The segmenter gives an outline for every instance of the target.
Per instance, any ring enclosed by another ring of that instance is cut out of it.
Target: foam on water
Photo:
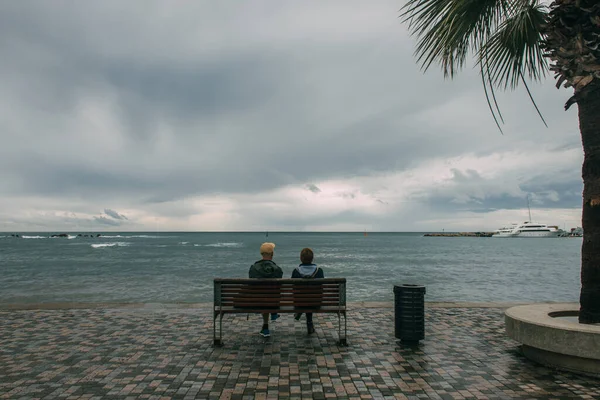
[[[222,243],[220,242],[218,243],[208,244],[204,246],[207,247],[228,247],[235,248],[242,247],[243,245],[243,243],[233,242],[226,242]]]
[[[116,235],[101,235],[102,238],[148,238],[150,239],[167,238],[172,236],[167,236],[147,235],[122,235],[118,234]]]
[[[21,238],[26,239],[45,239],[49,237],[44,236],[21,236]]]
[[[138,238],[149,238],[154,239],[170,237],[171,236],[166,236],[148,235],[130,235],[132,236],[127,236],[125,237]]]
[[[97,248],[116,247],[123,247],[128,246],[131,244],[127,242],[114,242],[112,243],[107,243],[91,244],[91,247],[93,248]]]

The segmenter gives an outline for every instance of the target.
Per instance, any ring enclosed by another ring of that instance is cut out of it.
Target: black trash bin
[[[424,285],[402,284],[400,285],[394,285],[395,304],[395,337],[399,339],[403,342],[412,343],[418,343],[418,341],[424,339],[424,324],[425,320],[424,297],[426,290]]]

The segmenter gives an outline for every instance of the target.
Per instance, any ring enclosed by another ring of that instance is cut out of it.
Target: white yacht
[[[500,228],[493,233],[492,237],[535,237],[539,238],[554,237],[559,237],[564,234],[564,231],[558,228],[558,226],[549,226],[549,225],[531,222],[531,211],[529,199],[529,195],[527,195],[527,203],[529,215],[529,220],[524,222],[521,224],[514,223],[507,227]]]
[[[564,232],[556,226],[551,226],[544,224],[536,223],[529,221],[527,221],[520,224],[513,224],[510,226],[501,228],[495,231],[492,237],[536,237],[540,238],[553,237],[558,237]]]

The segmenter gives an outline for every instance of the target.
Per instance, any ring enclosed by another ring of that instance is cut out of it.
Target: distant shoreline
[[[490,237],[495,233],[493,232],[445,232],[441,233],[437,232],[439,233],[427,233],[423,235],[426,237]]]

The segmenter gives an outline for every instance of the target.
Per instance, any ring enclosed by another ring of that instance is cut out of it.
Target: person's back
[[[322,269],[315,264],[309,263],[311,264],[301,264],[293,270],[291,278],[302,278],[307,279],[324,278],[324,273]]]
[[[283,274],[282,269],[272,260],[274,253],[275,243],[263,243],[260,248],[260,252],[262,259],[254,263],[250,268],[248,274],[250,278],[266,279],[273,278],[282,278]],[[264,314],[262,314],[263,318],[263,325],[261,330],[259,333],[264,337],[270,337],[268,322],[269,313]],[[271,318],[273,322],[279,317],[278,314],[272,314]]]
[[[253,264],[250,268],[249,273],[249,278],[282,278],[283,274],[281,269],[274,261],[266,259],[261,259]]]
[[[301,264],[293,270],[291,278],[313,279],[324,278],[324,274],[323,270],[313,263],[314,258],[314,254],[311,248],[305,248],[301,250],[300,256]],[[306,313],[307,329],[308,334],[315,333],[312,313]],[[300,320],[302,313],[295,314],[295,320]]]

